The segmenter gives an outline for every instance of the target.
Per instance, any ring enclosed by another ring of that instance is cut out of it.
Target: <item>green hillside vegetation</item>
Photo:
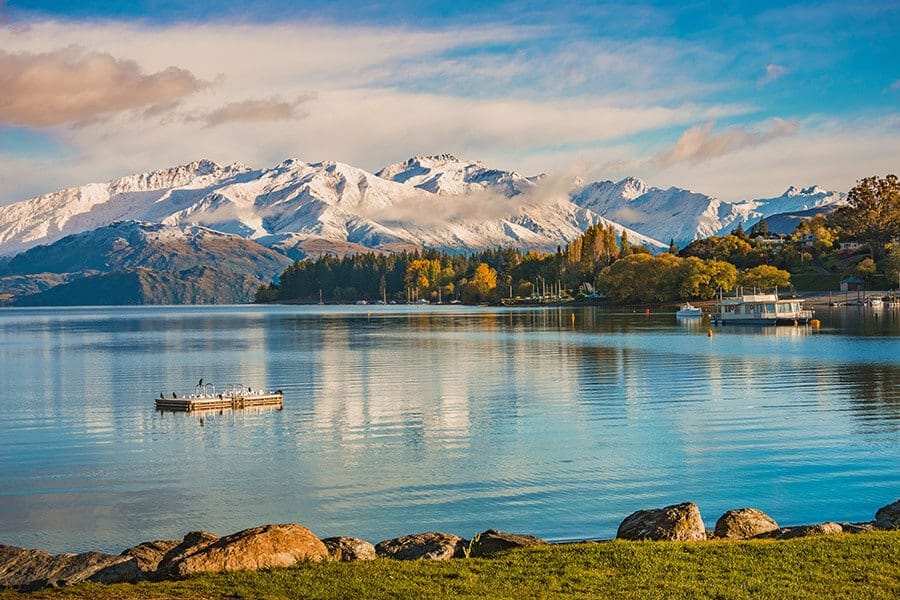
[[[182,271],[160,271],[142,268],[78,278],[68,283],[55,286],[44,291],[19,297],[11,304],[15,306],[84,306],[202,304],[226,304],[243,303],[252,297],[259,284],[259,279],[248,275],[206,267],[195,267]]]
[[[387,255],[371,253],[341,257],[327,256],[295,262],[282,275],[279,283],[261,287],[256,294],[256,301],[343,302],[366,301],[457,300],[467,303],[530,300],[569,299],[594,288],[619,303],[662,303],[713,298],[720,290],[727,292],[738,286],[763,289],[838,290],[841,279],[853,274],[866,279],[868,289],[887,289],[897,284],[900,273],[900,186],[894,175],[864,179],[848,193],[849,204],[828,215],[817,215],[801,222],[790,236],[771,236],[764,218],[746,233],[739,224],[731,234],[696,240],[680,251],[671,244],[669,252],[652,257],[644,248],[631,245],[624,234],[619,241],[612,226],[594,225],[570,244],[548,253],[501,248],[465,255],[428,250]],[[841,250],[840,242],[853,242],[853,248]]]
[[[86,584],[28,594],[0,590],[0,599],[23,598],[81,598],[89,600],[178,598],[191,599],[245,598],[373,599],[388,598],[576,598],[659,599],[706,599],[765,600],[834,598],[867,600],[896,599],[900,594],[900,531],[800,538],[792,540],[714,541],[686,543],[666,542],[607,542],[557,545],[510,551],[491,558],[454,559],[447,561],[397,561],[385,559],[352,563],[329,562],[305,564],[290,568],[256,572],[243,571],[194,577],[183,581],[114,585]]]

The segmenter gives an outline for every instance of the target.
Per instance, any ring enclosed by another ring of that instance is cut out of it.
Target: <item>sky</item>
[[[68,187],[209,158],[221,164],[238,162],[261,169],[288,159],[344,162],[371,171],[416,155],[447,153],[525,174],[574,173],[590,181],[637,176],[654,186],[687,188],[729,201],[780,196],[790,185],[847,191],[862,177],[900,172],[900,0],[874,2],[658,1],[617,2],[447,1],[192,1],[148,0],[135,2],[0,0],[0,205]]]

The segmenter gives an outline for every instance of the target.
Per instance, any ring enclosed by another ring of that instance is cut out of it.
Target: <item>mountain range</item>
[[[291,158],[271,168],[254,169],[239,163],[222,165],[206,160],[58,191],[0,208],[0,289],[13,296],[50,292],[51,284],[74,285],[76,280],[144,269],[156,272],[187,273],[202,266],[262,281],[273,279],[289,260],[326,253],[342,254],[373,250],[383,252],[426,247],[459,252],[502,246],[549,251],[578,237],[590,224],[607,224],[653,252],[667,248],[670,239],[683,246],[692,240],[729,231],[741,223],[746,229],[761,218],[813,209],[828,210],[846,201],[844,195],[814,187],[800,189],[792,187],[779,197],[732,202],[678,188],[659,189],[635,178],[587,183],[545,175],[527,176],[444,155],[414,157],[372,173],[340,162],[309,163]],[[267,267],[253,270],[235,260],[242,252]],[[129,240],[130,258],[126,260],[113,247],[118,239]],[[200,298],[186,291],[169,298]],[[181,254],[182,261],[160,259]]]

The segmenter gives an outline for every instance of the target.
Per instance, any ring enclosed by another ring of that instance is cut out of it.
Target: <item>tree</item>
[[[848,205],[837,209],[831,216],[831,221],[842,229],[845,235],[869,246],[872,257],[877,258],[883,251],[885,244],[896,238],[900,238],[900,181],[896,175],[890,174],[882,178],[874,176],[859,180],[856,186],[850,190],[847,197]]]
[[[738,284],[744,287],[760,288],[787,287],[790,285],[790,273],[769,265],[761,265],[742,271],[738,276]]]
[[[868,288],[868,281],[871,276],[875,274],[876,270],[876,263],[870,258],[866,258],[857,264],[854,270],[854,274],[865,280],[867,283],[866,287]]]
[[[620,236],[620,249],[619,256],[622,257],[627,256],[633,253],[633,250],[628,240],[627,231],[623,229]]]
[[[750,233],[753,236],[761,236],[764,238],[768,237],[770,234],[765,218],[762,218],[751,228]]]
[[[900,286],[900,243],[895,243],[885,259],[884,266],[885,273],[889,279],[892,285],[897,282]]]
[[[670,242],[668,251],[669,253],[674,255],[678,254],[678,249],[676,245],[675,246],[674,238],[670,238]]]
[[[482,262],[476,268],[473,276],[464,289],[464,299],[468,302],[478,302],[488,300],[493,296],[497,286],[497,272],[487,264]]]

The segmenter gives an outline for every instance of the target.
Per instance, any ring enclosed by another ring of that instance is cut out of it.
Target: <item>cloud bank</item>
[[[134,108],[146,107],[179,99],[199,91],[207,85],[185,69],[170,67],[156,73],[146,74],[136,61],[118,59],[107,53],[91,52],[74,46],[43,53],[11,53],[0,50],[0,124],[41,128],[92,119]]]

